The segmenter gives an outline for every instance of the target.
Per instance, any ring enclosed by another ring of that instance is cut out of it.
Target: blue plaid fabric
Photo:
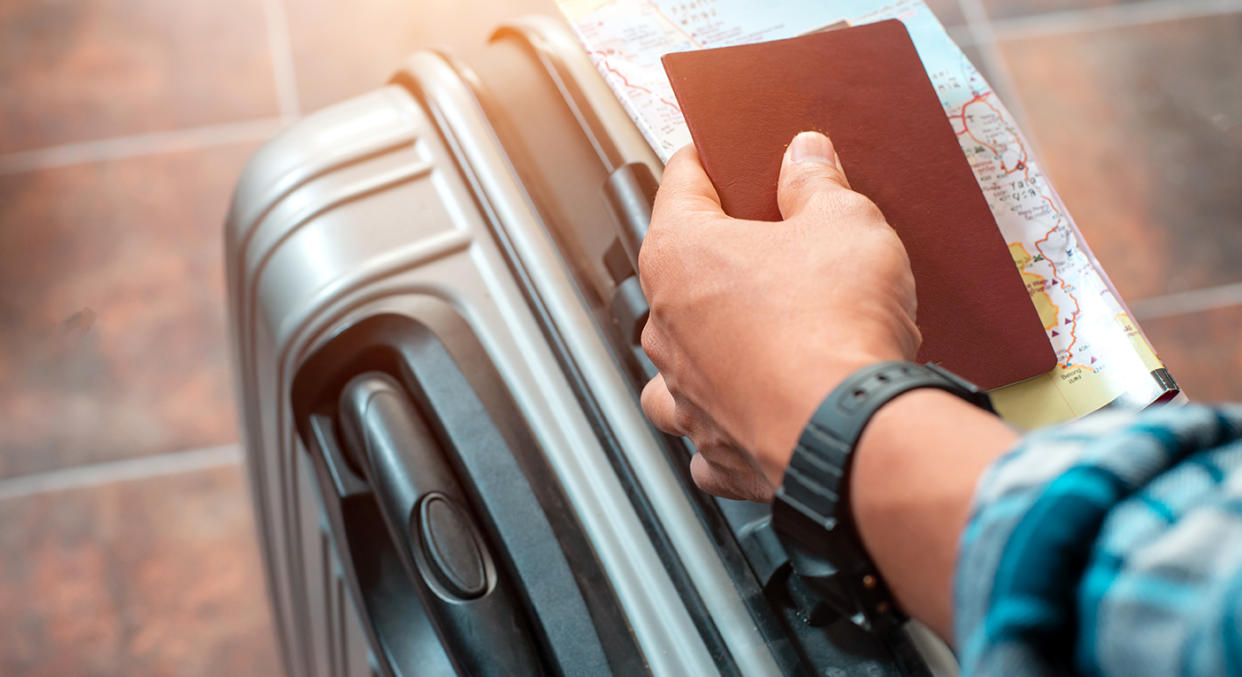
[[[1064,426],[1034,432],[987,470],[978,487],[972,514],[961,540],[955,584],[955,628],[959,658],[965,675],[1242,675],[1242,406],[1157,408],[1142,413],[1102,412]]]

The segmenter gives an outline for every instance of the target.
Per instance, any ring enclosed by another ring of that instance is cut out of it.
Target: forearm
[[[977,481],[987,466],[1016,442],[1017,435],[999,419],[944,391],[922,389],[909,392],[881,408],[866,428],[854,455],[849,486],[851,509],[863,541],[905,612],[934,628],[943,638],[952,640],[952,583],[959,538],[966,522]]]

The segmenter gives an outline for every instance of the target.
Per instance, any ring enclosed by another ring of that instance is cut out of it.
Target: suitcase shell
[[[882,647],[841,620],[821,629],[798,624],[797,612],[763,600],[769,587],[783,582],[779,546],[771,543],[766,507],[705,498],[693,489],[669,451],[678,444],[652,430],[638,406],[636,386],[649,368],[637,346],[642,296],[630,266],[637,242],[625,239],[626,220],[641,220],[642,205],[633,202],[633,167],[658,177],[660,164],[565,26],[553,19],[532,17],[502,25],[488,48],[468,65],[438,52],[416,52],[383,88],[308,116],[258,151],[239,180],[225,230],[231,337],[250,478],[272,602],[287,671],[295,675],[453,674],[465,668],[416,602],[399,608],[398,651],[359,580],[358,536],[345,535],[331,486],[340,473],[319,457],[296,408],[295,384],[310,361],[376,317],[409,318],[437,334],[467,379],[475,378],[477,397],[513,412],[498,418],[506,436],[530,440],[540,457],[537,470],[523,469],[535,493],[552,491],[568,517],[548,508],[572,567],[598,573],[576,583],[597,627],[583,629],[583,645],[601,645],[603,654],[584,659],[565,648],[563,619],[539,616],[539,599],[518,584],[551,672],[690,674],[784,674],[839,669],[844,674],[948,673],[954,669],[944,647],[914,628],[910,647]]]

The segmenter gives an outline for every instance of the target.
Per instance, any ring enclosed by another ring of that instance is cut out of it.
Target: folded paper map
[[[1008,110],[921,0],[585,0],[557,0],[591,58],[656,153],[665,161],[691,138],[660,60],[666,53],[789,38],[841,24],[860,25],[890,19],[900,19],[907,28],[1022,277],[1058,358],[1057,367],[1043,376],[991,392],[998,411],[1010,422],[1028,428],[1071,419],[1107,406],[1142,407],[1176,395],[1176,387],[1089,249]]]

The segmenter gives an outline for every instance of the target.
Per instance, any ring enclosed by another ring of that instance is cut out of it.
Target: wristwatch
[[[905,618],[864,547],[849,510],[848,483],[852,455],[867,423],[884,404],[905,393],[919,388],[933,388],[948,392],[990,412],[995,412],[985,391],[934,364],[920,365],[907,362],[886,362],[864,367],[850,376],[825,398],[802,433],[773,503],[773,526],[787,550],[795,573],[833,610],[867,630],[879,632],[898,626]]]

